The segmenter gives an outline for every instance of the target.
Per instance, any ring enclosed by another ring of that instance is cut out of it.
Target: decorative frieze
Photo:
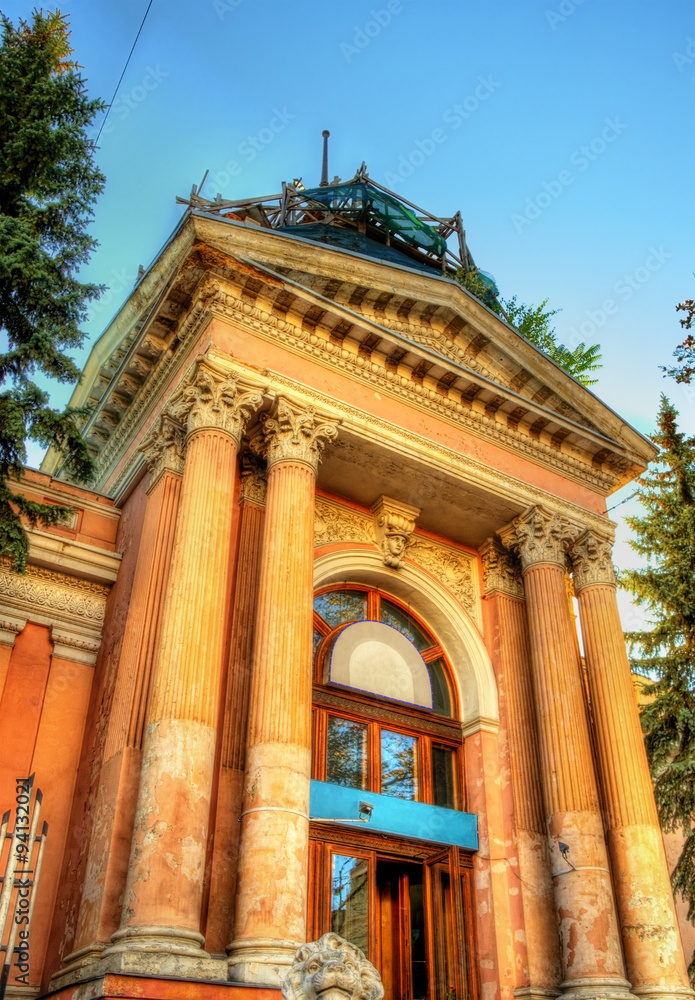
[[[604,584],[615,586],[616,582],[615,572],[612,560],[612,538],[607,535],[603,536],[590,530],[584,533],[569,550],[573,571],[574,590],[577,594],[584,588],[593,584]]]
[[[287,399],[280,397],[277,401],[275,416],[265,414],[261,416],[261,426],[250,442],[252,451],[266,458],[269,470],[280,462],[291,461],[302,462],[310,466],[317,473],[322,451],[327,443],[337,436],[337,421],[333,418],[319,413],[311,406],[304,406],[290,403]]]
[[[524,599],[524,591],[521,576],[521,567],[518,557],[514,552],[504,548],[499,539],[491,537],[481,546],[479,550],[483,565],[485,591],[488,596],[495,592],[500,592],[519,599]]]
[[[181,424],[165,413],[159,419],[146,436],[139,449],[144,455],[150,472],[150,490],[166,470],[179,475],[183,475],[185,444],[185,430]]]
[[[374,529],[377,542],[381,552],[384,564],[392,568],[398,568],[401,564],[415,527],[415,522],[420,513],[420,509],[382,495],[372,506],[371,510],[374,521]]]
[[[203,360],[198,362],[194,373],[175,393],[169,406],[169,412],[176,420],[185,425],[188,436],[203,429],[212,429],[222,431],[230,435],[238,446],[249,417],[261,406],[263,401],[258,385],[251,385],[240,380],[234,375],[220,373]]]
[[[408,545],[407,558],[411,560],[429,572],[450,591],[480,627],[481,622],[480,607],[474,557],[445,545],[428,540],[416,534]]]
[[[109,587],[35,566],[29,565],[25,574],[11,572],[9,559],[0,559],[0,631],[7,636],[3,641],[13,642],[13,633],[18,633],[28,621],[49,626],[54,644],[54,655],[73,660],[94,664],[99,647]]]
[[[536,506],[526,511],[497,533],[507,548],[517,551],[521,557],[523,571],[537,564],[556,564],[564,567],[566,553],[569,546],[582,532],[582,526],[555,512]]]
[[[353,542],[375,544],[373,524],[371,519],[343,505],[317,497],[315,511],[314,543],[316,548],[334,542]]]

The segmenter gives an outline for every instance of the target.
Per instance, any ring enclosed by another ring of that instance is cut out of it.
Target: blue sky
[[[663,378],[658,366],[667,364],[682,335],[674,305],[693,294],[693,194],[695,66],[695,7],[684,0],[476,0],[155,0],[99,141],[98,162],[108,181],[97,207],[93,231],[100,244],[84,276],[111,287],[91,314],[88,329],[92,343],[131,289],[139,264],[148,265],[175,226],[183,209],[174,202],[210,171],[206,192],[241,198],[280,191],[281,180],[301,176],[307,185],[319,181],[322,128],[331,129],[330,172],[348,179],[365,159],[371,176],[439,216],[461,211],[475,263],[495,276],[503,296],[557,307],[556,332],[563,343],[600,342],[604,357],[595,392],[643,433],[652,429],[661,391],[667,391],[680,411],[683,428],[695,433],[695,393]],[[93,95],[109,101],[147,6],[147,0],[64,0],[60,7],[70,18],[74,51]],[[0,8],[13,20],[29,16],[34,4],[0,1]],[[633,563],[621,529],[616,555],[620,566]],[[634,509],[626,502],[613,515]]]

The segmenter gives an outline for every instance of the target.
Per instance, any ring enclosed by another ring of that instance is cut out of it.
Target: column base
[[[695,993],[691,988],[684,986],[654,985],[641,987],[632,989],[633,995],[640,998],[654,998],[654,1000],[693,1000]]]
[[[268,986],[276,988],[281,986],[290,969],[296,952],[303,942],[297,942],[273,939],[257,938],[236,942],[232,942],[228,948],[228,974],[230,982]]]
[[[554,1000],[561,995],[559,989],[553,989],[530,986],[516,989],[512,993],[517,1000]]]
[[[559,990],[562,1000],[633,1000],[633,994],[631,990],[631,984],[626,980],[619,978],[612,978],[588,977],[583,979],[567,980],[560,984]]]
[[[212,957],[203,949],[204,937],[201,933],[170,927],[144,926],[122,928],[113,935],[111,945],[104,950],[99,963],[101,975],[112,973],[134,974],[202,980],[226,981],[226,959]]]

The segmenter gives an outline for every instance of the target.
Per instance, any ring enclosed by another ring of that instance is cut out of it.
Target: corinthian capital
[[[163,414],[157,420],[144,439],[139,449],[144,455],[150,474],[150,489],[166,470],[182,476],[184,464],[185,438],[184,428],[169,415]]]
[[[573,575],[575,592],[579,593],[584,587],[594,584],[600,584],[615,585],[616,581],[612,558],[612,539],[610,535],[602,535],[588,529],[570,549],[569,553],[573,569]]]
[[[267,414],[261,416],[261,426],[259,432],[252,438],[250,443],[252,450],[266,458],[269,469],[282,461],[298,461],[309,465],[317,473],[322,451],[327,443],[337,436],[337,421],[329,417],[316,413],[313,407],[301,407],[291,404],[286,399],[278,398],[275,416]]]
[[[478,549],[483,563],[484,581],[486,595],[496,592],[500,592],[516,598],[523,599],[525,595],[521,578],[521,569],[518,558],[515,553],[504,548],[499,539],[491,537]]]
[[[553,563],[564,568],[567,549],[582,531],[581,527],[555,512],[549,512],[537,505],[524,512],[498,533],[505,547],[518,552],[521,558],[523,571],[536,564]]]
[[[221,374],[203,361],[198,363],[192,377],[172,396],[169,412],[184,425],[189,436],[196,431],[204,429],[214,429],[222,431],[234,438],[238,447],[248,419],[263,404],[262,396],[258,386],[247,384],[233,375]]]

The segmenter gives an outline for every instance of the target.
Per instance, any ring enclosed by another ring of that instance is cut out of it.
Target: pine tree
[[[631,661],[634,669],[655,679],[644,691],[651,699],[641,712],[646,746],[654,781],[656,800],[662,826],[666,831],[682,830],[686,841],[672,877],[673,890],[682,894],[689,906],[688,919],[695,921],[695,740],[695,441],[677,430],[677,411],[663,395],[654,439],[660,450],[658,460],[639,481],[638,497],[645,509],[644,516],[625,519],[635,534],[630,546],[646,560],[646,567],[621,573],[621,585],[633,593],[636,603],[644,606],[653,623],[652,630],[629,633],[625,636],[636,655]],[[695,955],[688,971],[695,982]]]
[[[69,60],[68,24],[59,12],[46,14],[35,11],[31,25],[21,20],[16,28],[3,15],[0,51],[0,333],[7,349],[0,353],[0,554],[10,554],[15,570],[24,570],[29,544],[21,519],[34,526],[59,523],[70,513],[70,508],[35,503],[10,488],[10,481],[20,482],[26,460],[26,439],[31,439],[46,447],[55,442],[65,454],[65,469],[78,480],[87,481],[94,465],[77,426],[86,411],[67,408],[61,412],[50,407],[48,394],[31,380],[38,374],[69,384],[79,379],[79,370],[65,351],[80,346],[84,337],[78,326],[86,317],[86,304],[100,293],[98,286],[80,283],[74,275],[96,244],[86,231],[93,205],[105,182],[93,162],[93,146],[85,132],[104,104],[88,98],[77,64]]]
[[[586,387],[595,384],[597,380],[588,377],[588,373],[598,370],[601,366],[600,344],[588,346],[582,342],[572,350],[559,342],[550,321],[560,310],[545,309],[549,301],[544,299],[538,307],[517,302],[516,295],[508,300],[501,299],[494,281],[475,267],[465,272],[461,270],[457,272],[456,279],[460,284],[519,331],[525,338],[538,347],[570,375]]]

